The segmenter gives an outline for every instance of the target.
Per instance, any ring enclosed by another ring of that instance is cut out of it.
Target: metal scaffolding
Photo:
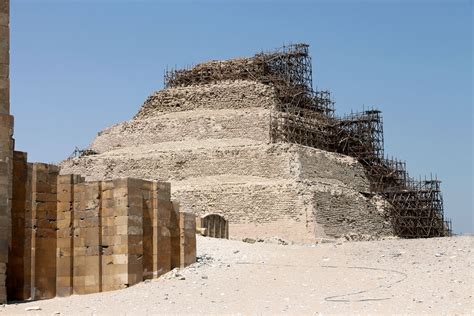
[[[440,186],[441,181],[432,178],[428,179],[415,181],[411,179],[407,181],[405,188],[392,188],[386,189],[383,193],[386,198],[394,207],[393,225],[396,230],[397,235],[408,238],[427,237],[439,237],[449,235],[451,231],[451,226],[450,221],[445,221],[443,211],[443,201]]]
[[[314,91],[312,87],[312,68],[308,44],[292,44],[270,52],[263,52],[249,58],[242,58],[223,61],[215,61],[199,64],[192,68],[168,70],[164,73],[165,87],[173,87],[204,84],[225,80],[250,80],[273,86],[279,101],[270,118],[270,137],[273,142],[289,142],[355,157],[364,167],[371,186],[371,192],[384,196],[391,204],[393,208],[391,215],[394,229],[398,236],[406,238],[434,237],[451,235],[451,221],[444,219],[443,202],[440,186],[441,181],[434,179],[416,181],[408,176],[405,162],[384,157],[383,121],[381,111],[372,109],[339,117],[334,115],[334,104],[328,91]]]

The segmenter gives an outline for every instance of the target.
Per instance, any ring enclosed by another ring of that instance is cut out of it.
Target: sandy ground
[[[0,307],[0,314],[60,315],[125,314],[137,315],[156,314],[271,314],[311,315],[324,314],[433,314],[455,315],[459,314],[474,315],[473,290],[473,265],[474,237],[463,237],[405,240],[391,240],[360,242],[342,242],[326,243],[310,246],[283,245],[257,242],[253,244],[230,240],[223,240],[198,237],[198,263],[185,269],[171,272],[159,279],[144,283],[119,291],[24,303],[10,304]],[[42,308],[35,311],[25,311],[30,307]]]

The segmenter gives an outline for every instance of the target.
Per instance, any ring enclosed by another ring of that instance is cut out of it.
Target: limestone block
[[[9,28],[0,26],[0,64],[9,64],[9,41],[10,35]]]
[[[149,278],[156,277],[170,270],[174,261],[178,266],[181,260],[180,249],[187,249],[191,244],[188,233],[180,232],[180,227],[189,226],[187,218],[181,225],[178,207],[169,200],[170,190],[169,183],[160,184],[136,179],[121,179],[114,181],[85,182],[80,176],[70,175],[57,176],[57,167],[41,164],[26,165],[26,155],[16,154],[15,173],[18,184],[26,182],[26,186],[18,185],[15,191],[15,207],[23,211],[16,213],[17,222],[15,234],[20,237],[14,240],[15,249],[24,249],[29,246],[31,250],[29,257],[16,256],[13,262],[18,267],[17,262],[31,265],[24,276],[18,275],[18,280],[12,283],[18,297],[25,297],[31,291],[33,300],[75,294],[85,294],[128,287]],[[8,249],[8,241],[0,239],[0,248]],[[7,234],[8,225],[0,226],[0,234]],[[186,262],[190,262],[188,250],[184,254]],[[0,224],[6,221],[0,214]],[[31,233],[31,238],[22,238]],[[24,241],[31,240],[31,246]],[[31,212],[25,213],[30,206]],[[181,247],[181,240],[186,240]],[[26,279],[32,280],[30,285]]]
[[[57,192],[57,182],[58,168],[53,165],[36,163],[32,165],[32,182],[31,186],[32,198],[32,224],[37,227],[32,232],[32,269],[31,273],[32,277],[31,285],[32,289],[32,298],[36,299],[53,298],[56,294],[56,264],[57,242],[56,236],[57,222],[57,204],[51,196],[55,196]],[[48,202],[42,200],[52,200]]]
[[[10,0],[4,0],[0,1],[0,13],[6,14],[8,15],[10,11],[9,4]]]
[[[171,236],[170,227],[171,215],[174,211],[172,203],[163,199],[156,199],[156,221],[154,221],[153,237],[153,248],[151,253],[154,258],[153,272],[155,277],[163,274],[171,270]],[[157,189],[157,198],[159,195],[160,187],[158,184]],[[166,191],[163,195],[166,196]],[[166,184],[165,189],[166,190],[167,186]]]
[[[156,198],[159,200],[161,200],[170,201],[171,197],[171,184],[168,182],[162,182],[158,181],[156,184],[156,188],[157,194]]]
[[[177,268],[181,267],[181,248],[180,225],[180,203],[173,201],[172,204],[172,209],[170,221],[169,226],[170,233],[171,253],[171,268]]]
[[[6,73],[8,70],[8,66],[7,66],[0,64],[0,114],[7,114],[9,113],[10,103],[10,96],[9,79],[5,77]],[[0,58],[2,58],[1,51],[0,53]]]
[[[135,118],[144,118],[149,117],[158,113],[164,113],[195,110],[200,109],[218,110],[225,109],[246,109],[255,107],[264,108],[271,108],[275,105],[274,90],[268,86],[257,82],[236,80],[231,82],[224,82],[199,86],[194,86],[174,88],[162,90],[155,93],[147,99]]]
[[[1,12],[0,10],[0,27],[8,27],[9,25],[9,14],[5,12]]]
[[[5,285],[4,287],[5,282],[6,281],[2,280],[3,282],[0,283],[0,302],[6,302],[7,300],[7,291]],[[5,277],[6,269],[7,269],[6,264],[6,262],[0,262],[0,276]]]
[[[222,140],[240,138],[254,142],[266,143],[270,142],[268,127],[270,113],[270,109],[258,108],[251,108],[244,110],[228,109],[216,111],[210,110],[199,110],[161,114],[145,120],[132,120],[115,125],[101,132],[91,144],[91,148],[100,153],[127,147],[143,146],[148,148],[164,143],[163,149],[170,146],[164,145],[172,140],[178,142],[186,141],[191,144],[209,139]]]
[[[12,157],[13,143],[11,137],[13,134],[13,127],[14,121],[12,116],[8,114],[8,103],[0,103],[0,134],[3,137],[0,137],[0,161],[6,162],[5,157]],[[1,78],[0,81],[1,83]]]
[[[7,263],[10,261],[8,268],[9,271],[15,270],[17,266],[22,264],[22,258],[18,256],[18,251],[16,251],[14,256],[9,260],[11,254],[9,252],[13,244],[17,247],[23,247],[24,243],[18,240],[12,241],[12,231],[14,226],[16,233],[20,232],[24,218],[23,214],[18,214],[12,221],[13,191],[12,178],[14,165],[21,165],[23,154],[13,155],[13,117],[9,115],[9,85],[8,74],[9,52],[9,32],[8,25],[9,1],[0,1],[0,21],[2,24],[0,27],[0,65],[1,69],[0,84],[0,303],[6,302],[7,294],[6,282]],[[23,276],[19,275],[18,277],[9,279],[9,284],[11,288],[10,292],[21,297],[22,288],[20,282]],[[15,209],[21,209],[21,198],[16,193],[15,202]],[[18,188],[19,184],[15,182],[16,186],[15,192]],[[22,176],[17,171],[17,176]]]
[[[182,268],[196,262],[196,217],[194,214],[185,212],[179,212],[180,236],[180,265]]]
[[[57,296],[70,296],[73,292],[73,265],[74,261],[73,236],[73,224],[74,218],[73,214],[74,194],[74,185],[80,183],[83,179],[74,175],[60,175],[57,180],[58,191],[57,198],[58,201],[57,206],[57,250],[56,263],[57,267],[56,278],[56,286]]]
[[[13,160],[12,195],[11,229],[12,239],[12,244],[8,253],[9,259],[7,285],[7,291],[9,300],[23,300],[29,298],[31,285],[30,281],[31,261],[31,230],[27,228],[27,222],[26,218],[31,214],[27,200],[31,199],[31,192],[29,188],[27,154],[23,152],[14,152]]]

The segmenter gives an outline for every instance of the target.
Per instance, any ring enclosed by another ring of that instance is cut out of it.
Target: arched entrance
[[[201,227],[206,229],[206,236],[211,237],[228,239],[229,237],[228,221],[222,216],[217,214],[209,214],[201,218]]]

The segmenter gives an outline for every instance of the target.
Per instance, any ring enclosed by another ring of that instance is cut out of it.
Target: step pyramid
[[[394,235],[390,219],[390,205],[379,195],[370,193],[370,184],[363,167],[357,160],[351,157],[297,144],[271,141],[270,123],[278,100],[274,87],[251,80],[223,80],[217,82],[195,85],[165,88],[149,97],[134,118],[110,127],[100,132],[86,152],[78,157],[72,157],[61,163],[61,173],[71,173],[80,174],[88,180],[97,180],[129,177],[172,182],[172,197],[179,202],[183,210],[190,211],[198,215],[219,214],[229,220],[230,238],[254,237],[263,239],[276,236],[299,243],[311,243],[320,238],[348,236],[366,238]]]

